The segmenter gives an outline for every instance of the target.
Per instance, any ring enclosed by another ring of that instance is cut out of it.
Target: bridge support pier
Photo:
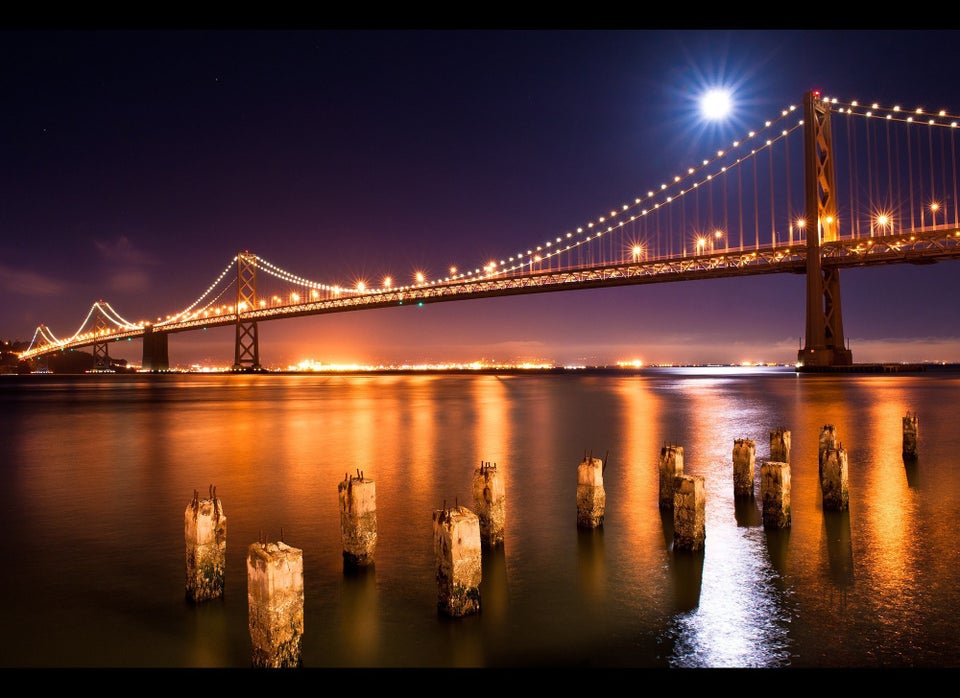
[[[165,332],[156,332],[152,326],[147,326],[143,336],[143,348],[142,361],[141,365],[144,370],[157,371],[166,371],[169,369],[168,348],[168,334]]]

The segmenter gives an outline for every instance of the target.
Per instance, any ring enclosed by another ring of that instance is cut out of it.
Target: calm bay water
[[[5,567],[0,583],[0,667],[249,668],[246,548],[262,536],[303,549],[305,589],[303,660],[304,668],[585,667],[676,668],[804,668],[960,667],[957,625],[960,501],[960,374],[936,371],[914,374],[797,375],[789,369],[659,369],[628,375],[204,375],[28,376],[0,378],[0,544]],[[480,614],[457,619],[438,616],[432,532],[432,510],[458,502],[470,507],[473,470],[485,461],[496,463],[507,488],[504,547],[484,551]],[[195,489],[204,496],[215,485],[228,521],[225,597],[196,606],[185,599],[183,517]],[[672,515],[658,510],[659,449],[668,443],[684,446],[684,472],[706,478],[706,544],[700,553],[674,551]],[[360,575],[344,573],[336,484],[359,468],[376,481],[378,532],[375,566]],[[792,526],[779,532],[762,528],[758,468],[769,456],[769,431],[791,430]],[[834,424],[849,461],[849,512],[822,510],[816,448],[821,426]],[[584,532],[576,527],[577,466],[586,452],[605,459],[606,512],[602,529]],[[738,437],[757,441],[756,501],[733,500],[732,448]],[[920,416],[920,458],[914,465],[902,462],[901,419],[909,410]]]

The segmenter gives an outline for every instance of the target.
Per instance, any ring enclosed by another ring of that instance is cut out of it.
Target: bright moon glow
[[[701,98],[700,104],[702,113],[704,117],[710,120],[717,120],[725,118],[731,111],[732,107],[731,98],[730,94],[726,90],[715,88],[706,92]]]

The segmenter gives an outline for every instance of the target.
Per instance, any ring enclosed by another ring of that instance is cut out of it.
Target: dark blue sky
[[[41,321],[61,337],[74,333],[93,301],[102,298],[132,321],[179,311],[201,294],[237,252],[246,249],[309,279],[339,281],[426,269],[436,276],[451,263],[471,265],[544,241],[634,197],[766,121],[816,87],[844,99],[960,112],[960,96],[953,73],[960,59],[960,32],[921,30],[308,30],[21,30],[0,31],[0,291],[0,337],[27,340]],[[384,362],[547,359],[565,363],[605,363],[632,358],[655,361],[793,361],[804,329],[804,277],[774,275],[445,303],[412,311],[391,309],[260,323],[260,352],[265,366],[285,366],[298,360]],[[952,300],[960,290],[960,263],[854,270],[842,275],[844,324],[856,360],[960,360],[960,312]],[[169,344],[172,364],[233,362],[232,329],[174,335]],[[719,82],[735,87],[736,113],[725,125],[707,128],[698,120],[695,99],[703,87]],[[127,348],[111,345],[111,354],[139,361],[139,343]]]

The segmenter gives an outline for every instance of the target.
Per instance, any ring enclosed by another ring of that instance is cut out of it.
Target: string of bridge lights
[[[733,141],[729,150],[718,150],[714,157],[703,160],[700,165],[688,168],[684,174],[674,175],[672,179],[636,198],[632,204],[622,204],[620,210],[614,209],[576,228],[527,250],[464,272],[456,273],[457,265],[451,267],[452,275],[428,280],[419,272],[415,286],[434,285],[467,278],[515,272],[597,240],[625,225],[681,199],[701,186],[773,145],[803,125],[803,120],[769,137],[725,166],[718,163],[770,131],[798,109],[794,104],[782,110],[778,119],[766,121],[760,129],[748,132],[744,138]],[[362,282],[354,289],[346,286],[315,281],[290,272],[257,255],[256,267],[284,282],[304,288],[335,293],[365,291],[372,293],[394,290],[387,279],[386,288],[365,288]],[[845,104],[834,98],[824,98],[825,102],[840,112],[869,117],[886,112],[885,119],[919,123],[925,113],[920,107],[911,113],[899,107],[884,108],[875,103],[868,108],[855,101]],[[173,324],[192,312],[217,286],[232,269],[238,258],[234,257],[213,283],[188,307],[157,325]],[[935,118],[930,116],[926,124],[958,126],[956,119],[948,123],[937,120],[948,116],[942,109]],[[638,210],[627,218],[621,217],[632,209]],[[216,301],[212,301],[204,308],[208,308]],[[612,219],[620,217],[615,223]]]
[[[197,299],[184,309],[175,314],[171,315],[165,320],[156,322],[154,326],[164,326],[179,321],[186,316],[204,300],[218,285],[223,279],[233,268],[235,263],[237,262],[238,256],[234,256],[220,274]],[[199,312],[210,307],[213,301],[210,302]]]
[[[748,132],[745,139],[733,141],[730,151],[719,150],[713,158],[704,159],[700,165],[688,168],[684,175],[676,175],[667,183],[662,183],[657,190],[648,190],[645,196],[638,196],[632,204],[622,204],[620,210],[614,209],[576,228],[575,232],[569,232],[527,250],[525,261],[523,252],[518,252],[514,255],[500,261],[501,271],[494,272],[497,262],[490,262],[482,268],[488,277],[495,273],[509,273],[561,254],[612,232],[677,200],[747,159],[754,157],[761,151],[769,147],[803,124],[802,120],[792,127],[783,130],[777,135],[766,139],[764,143],[727,165],[717,167],[714,171],[703,174],[707,169],[722,159],[730,157],[730,152],[741,148],[778,124],[796,110],[795,105],[781,111],[777,119],[766,122],[760,130]],[[613,224],[608,221],[633,209],[637,209],[636,213]],[[480,274],[482,270],[478,268],[452,277],[454,279]],[[558,248],[566,240],[571,240],[586,233],[586,237]],[[683,189],[683,184],[699,174],[703,176]],[[451,277],[446,277],[439,282],[450,282]],[[676,194],[670,193],[676,188]]]
[[[90,320],[95,311],[99,311],[101,316],[114,323],[119,330],[135,330],[142,329],[143,325],[130,322],[124,318],[106,301],[98,300],[92,304],[86,316],[74,334],[64,339],[58,339],[46,325],[38,326],[28,347],[25,351],[29,352],[35,346],[38,336],[44,340],[46,344],[63,346],[82,338],[93,336],[95,331],[82,332],[84,328]]]
[[[852,101],[848,103],[840,103],[836,98],[825,101],[831,105],[838,105],[835,110],[840,113],[860,116],[881,118],[885,120],[954,128],[960,127],[960,122],[956,116],[950,115],[944,110],[938,110],[935,114],[926,112],[920,106],[912,111],[905,111],[900,106],[882,107],[877,103],[873,103],[869,106],[862,105],[857,101]]]
[[[451,267],[452,274],[442,278],[427,280],[418,272],[416,286],[435,285],[463,279],[486,277],[518,271],[598,239],[607,234],[678,199],[743,161],[774,144],[802,125],[801,121],[791,128],[783,130],[729,165],[718,167],[714,172],[703,175],[700,180],[691,182],[686,189],[681,188],[682,184],[725,157],[729,157],[729,152],[721,150],[712,159],[705,159],[698,167],[690,167],[684,175],[676,175],[670,183],[661,184],[659,190],[650,190],[645,197],[637,197],[633,204],[623,204],[620,210],[613,210],[577,228],[575,232],[569,231],[524,252],[520,251],[513,255],[458,274],[456,265]],[[304,287],[337,293],[354,290],[338,285],[332,286],[304,278],[280,268],[257,256],[258,267],[284,281]],[[736,150],[772,128],[795,111],[796,106],[783,110],[776,120],[766,122],[761,130],[749,132],[745,140],[733,142],[732,149]],[[608,221],[632,209],[637,208],[637,213],[624,220],[618,220],[615,225]],[[361,283],[356,290],[374,293],[398,289],[390,288],[365,288]],[[586,234],[584,238],[577,240],[573,238]],[[674,189],[679,189],[676,194],[669,193]],[[640,208],[646,202],[648,207]]]

